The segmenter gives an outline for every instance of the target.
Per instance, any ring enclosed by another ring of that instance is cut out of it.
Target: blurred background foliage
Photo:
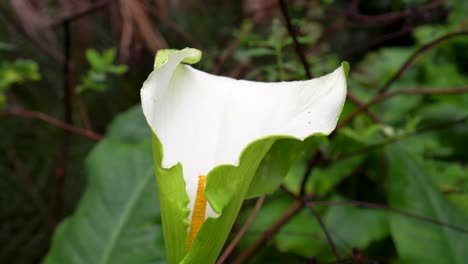
[[[240,240],[222,263],[421,263],[466,263],[468,242],[468,2],[463,0],[295,1],[258,0],[233,1],[121,0],[44,1],[36,0],[12,0],[0,2],[0,242],[0,263],[165,263],[157,197],[152,167],[149,132],[139,106],[139,88],[152,68],[154,53],[161,48],[195,47],[203,51],[204,57],[198,67],[215,74],[261,81],[297,80],[328,73],[346,59],[351,65],[348,98],[337,131],[328,138],[314,138],[302,143],[286,141],[274,145],[257,174],[257,182],[282,182],[281,188],[261,198],[247,200],[226,246],[239,236]]]

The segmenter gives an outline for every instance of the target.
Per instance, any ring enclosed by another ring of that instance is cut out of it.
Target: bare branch
[[[426,44],[421,47],[413,53],[391,79],[387,81],[382,88],[380,88],[378,93],[380,94],[386,92],[394,82],[400,78],[402,74],[406,71],[419,56],[420,55],[434,48],[443,42],[452,38],[465,35],[468,35],[468,31],[458,31],[460,32],[449,33]]]
[[[359,107],[364,107],[365,109],[364,110],[369,117],[372,121],[378,124],[382,124],[382,122],[371,110],[366,107],[365,107],[365,103],[364,103],[356,96],[350,91],[348,90],[347,94],[347,98],[353,103]]]
[[[343,121],[341,121],[337,128],[340,128],[345,126],[351,122],[353,118],[373,105],[377,103],[398,95],[448,95],[453,94],[468,93],[468,87],[459,87],[457,88],[431,89],[429,88],[415,88],[403,89],[381,94],[379,94],[370,101],[362,105],[357,109],[346,117]]]
[[[246,221],[235,237],[230,243],[225,250],[219,259],[219,260],[215,263],[220,264],[226,263],[225,262],[236,246],[245,234],[246,232],[249,228],[256,216],[259,211],[263,205],[265,200],[265,195],[264,195],[260,197],[259,198],[256,203],[254,208]]]
[[[444,129],[456,125],[463,123],[468,121],[468,115],[451,121],[425,127],[414,132],[401,135],[389,138],[381,142],[369,145],[357,150],[350,152],[342,154],[340,156],[333,158],[327,157],[326,159],[329,161],[335,161],[350,158],[354,156],[364,154],[369,152],[383,147],[387,145],[398,141],[402,139],[418,135],[432,131]]]
[[[402,209],[394,208],[384,204],[380,204],[362,201],[350,200],[345,200],[341,201],[314,202],[314,206],[332,206],[349,205],[359,207],[370,208],[375,209],[379,209],[395,213],[425,222],[446,227],[447,228],[460,232],[468,234],[468,229],[435,219],[410,212]]]
[[[40,112],[27,110],[7,110],[0,112],[0,116],[20,117],[25,118],[31,118],[40,120],[45,122],[51,125],[58,127],[71,133],[79,135],[98,141],[102,140],[104,137],[92,131],[76,127],[72,125]]]
[[[440,7],[446,0],[435,0],[427,4],[417,7],[413,9],[406,9],[401,11],[388,13],[380,15],[365,15],[353,12],[350,12],[348,15],[350,18],[361,21],[366,22],[385,24],[411,16],[415,13],[424,13],[436,8]],[[357,6],[356,2],[355,0],[352,6],[355,7]]]
[[[309,68],[309,65],[306,58],[301,46],[297,38],[297,35],[293,26],[291,22],[291,19],[289,15],[288,7],[286,1],[287,0],[279,0],[280,8],[286,24],[289,34],[291,37],[293,41],[296,53],[298,56],[302,64],[307,78],[309,79],[313,78]]]
[[[258,239],[245,251],[236,258],[233,262],[235,264],[239,264],[246,263],[248,259],[254,256],[254,254],[268,242],[272,237],[274,235],[280,230],[282,226],[295,216],[304,207],[302,201],[296,200],[291,205],[283,215],[272,225],[266,230],[262,234],[259,239]]]
[[[334,243],[329,231],[328,230],[326,226],[322,220],[320,216],[315,210],[313,207],[314,204],[311,202],[307,202],[306,205],[317,221],[321,227],[327,239],[329,245],[333,252],[333,253],[335,256],[336,263],[339,263],[340,261],[340,257],[337,249],[335,243]]]

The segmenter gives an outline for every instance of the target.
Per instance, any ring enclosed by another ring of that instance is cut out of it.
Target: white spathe
[[[195,69],[190,66],[181,64],[182,60],[193,55],[193,50],[186,49],[170,54],[166,63],[152,72],[144,83],[141,92],[143,112],[149,124],[159,139],[163,147],[163,168],[169,168],[181,162],[187,193],[190,198],[189,208],[192,212],[196,194],[199,175],[207,175],[215,167],[222,164],[238,165],[241,153],[248,144],[258,139],[273,135],[288,135],[302,140],[313,134],[330,134],[335,128],[346,97],[346,78],[343,66],[331,73],[319,78],[303,81],[268,83],[240,80],[212,75]],[[208,205],[207,216],[216,217],[216,213]]]

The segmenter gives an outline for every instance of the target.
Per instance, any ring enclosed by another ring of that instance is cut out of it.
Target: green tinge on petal
[[[205,194],[213,209],[221,215],[217,218],[208,218],[203,225],[192,246],[181,263],[215,263],[226,241],[238,214],[259,164],[274,142],[276,138],[271,137],[254,142],[249,145],[243,152],[241,156],[239,166],[226,165],[222,165],[215,168],[208,174]]]
[[[153,152],[156,176],[156,180],[158,191],[163,228],[163,232],[167,259],[168,263],[180,263],[186,253],[187,241],[189,224],[188,217],[190,212],[187,206],[189,202],[189,198],[186,192],[185,183],[182,172],[183,169],[180,163],[169,169],[165,169],[161,167],[163,155],[163,148],[157,136],[153,133]]]
[[[153,134],[153,148],[157,182],[167,259],[169,264],[182,263],[214,263],[219,255],[235,221],[259,164],[274,142],[275,138],[268,138],[257,141],[249,145],[242,153],[239,166],[225,165],[216,167],[208,174],[205,193],[213,209],[221,215],[217,218],[207,218],[190,249],[187,253],[187,244],[189,223],[188,219],[189,211],[187,207],[189,199],[185,190],[185,184],[182,174],[182,167],[180,163],[169,169],[162,168],[161,163],[163,155],[163,148],[157,136]]]
[[[200,50],[193,48],[186,48],[182,50],[172,49],[164,49],[158,50],[158,51],[155,57],[154,66],[154,70],[158,69],[160,67],[167,62],[169,56],[174,53],[182,51],[190,51],[190,55],[183,60],[182,63],[193,64],[194,64],[200,61],[202,56],[202,52]]]
[[[343,69],[346,79],[348,79],[350,71],[350,64],[348,62],[344,61],[343,60],[342,65]]]

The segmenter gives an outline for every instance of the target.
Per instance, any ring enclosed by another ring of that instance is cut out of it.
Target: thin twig
[[[245,39],[252,30],[253,29],[253,25],[249,24],[243,24],[245,25],[241,26],[241,30],[237,36],[231,40],[224,50],[220,55],[215,58],[215,64],[211,72],[211,73],[215,74],[219,74],[219,71],[220,73],[222,67],[230,56],[234,53],[236,49],[241,42],[241,41]]]
[[[311,56],[318,53],[320,49],[324,44],[328,43],[328,40],[332,38],[337,32],[349,26],[343,18],[338,18],[329,26],[325,28],[325,29],[321,35],[316,41],[312,47],[306,52],[307,56]]]
[[[372,48],[378,45],[388,41],[405,35],[410,33],[411,32],[416,28],[414,27],[404,27],[403,29],[386,34],[380,36],[375,39],[374,39],[369,43],[364,43],[356,45],[350,49],[345,51],[342,56],[346,58],[356,54],[360,52],[366,52]]]
[[[12,168],[16,173],[18,181],[30,197],[32,204],[36,207],[44,221],[44,223],[51,232],[53,227],[53,222],[51,218],[47,207],[45,202],[31,176],[26,170],[24,166],[17,156],[15,150],[6,153],[6,161],[10,163]]]
[[[448,95],[453,94],[468,93],[468,87],[459,87],[457,88],[431,89],[429,88],[415,88],[403,89],[381,94],[379,94],[370,101],[362,105],[357,109],[350,114],[342,121],[340,123],[337,127],[340,128],[345,126],[352,121],[353,118],[363,111],[367,110],[371,106],[377,103],[398,95]]]
[[[365,103],[364,103],[356,96],[350,91],[348,90],[347,94],[347,98],[353,103],[359,107],[365,107]],[[366,108],[364,110],[369,117],[372,121],[378,124],[382,124],[383,123],[370,109]]]
[[[444,129],[448,128],[455,125],[461,124],[468,121],[468,115],[467,115],[460,118],[450,121],[425,127],[414,132],[396,136],[392,138],[388,138],[384,141],[366,146],[360,149],[342,154],[340,156],[333,158],[327,157],[326,159],[329,161],[336,161],[345,159],[370,152],[371,151],[381,148],[389,144],[396,142],[400,140],[432,131]]]
[[[261,234],[260,238],[255,241],[248,249],[240,254],[233,262],[235,264],[241,264],[246,263],[248,259],[249,259],[262,247],[280,230],[282,226],[295,216],[303,207],[303,201],[295,200],[287,210],[277,221]]]
[[[374,23],[385,24],[391,23],[397,20],[403,19],[412,16],[416,13],[422,14],[431,10],[437,8],[443,4],[446,0],[435,0],[425,5],[422,5],[418,7],[410,9],[406,9],[401,11],[388,13],[379,15],[365,15],[354,12],[349,12],[348,15],[350,18],[370,23]],[[357,9],[355,8],[350,11],[357,11]]]
[[[448,223],[441,221],[425,216],[424,216],[400,209],[391,207],[387,205],[368,202],[363,201],[349,200],[342,201],[336,201],[318,202],[314,202],[314,206],[331,206],[350,205],[358,207],[363,207],[367,208],[380,209],[399,214],[425,222],[446,227],[453,230],[467,234],[468,234],[468,229]]]
[[[225,250],[219,259],[216,263],[219,264],[225,263],[225,262],[236,246],[240,241],[245,234],[248,229],[251,225],[257,214],[263,205],[265,200],[265,195],[259,197],[256,203],[254,208],[246,221],[235,237],[230,243]]]
[[[91,4],[80,10],[75,11],[74,13],[68,14],[60,15],[49,24],[52,26],[56,26],[61,25],[66,22],[71,22],[78,19],[88,15],[101,9],[105,7],[113,1],[109,0],[103,0],[98,2]]]
[[[458,31],[460,32],[455,32],[447,34],[428,43],[424,45],[414,52],[406,61],[395,74],[395,75],[386,82],[383,87],[379,89],[378,93],[380,94],[386,92],[394,82],[400,78],[402,74],[406,71],[419,56],[420,55],[434,48],[443,42],[452,38],[465,35],[468,35],[468,31]]]
[[[43,41],[35,35],[31,34],[31,32],[25,29],[22,25],[18,25],[17,20],[12,16],[12,12],[4,9],[3,5],[0,4],[0,17],[4,17],[4,19],[16,32],[20,32],[25,37],[31,41],[34,45],[44,52],[47,56],[51,58],[59,64],[63,64],[64,59],[62,54],[55,49],[55,47]]]
[[[313,203],[311,202],[307,202],[306,205],[317,221],[321,227],[326,237],[332,251],[335,256],[336,263],[339,263],[340,261],[340,257],[338,251],[334,242],[327,227],[326,226],[320,216],[315,210],[313,207]]]
[[[309,65],[306,58],[301,46],[297,38],[297,35],[291,21],[286,0],[279,0],[280,8],[286,24],[289,34],[291,37],[293,41],[296,53],[298,56],[302,64],[307,78],[309,79],[313,78],[309,68]]]
[[[309,161],[307,164],[306,170],[305,171],[303,175],[300,187],[300,196],[303,197],[306,193],[306,188],[307,182],[311,174],[312,170],[317,163],[323,158],[323,156],[320,150],[316,150],[316,151],[313,156]]]
[[[281,184],[280,187],[280,189],[287,193],[289,195],[293,198],[296,199],[300,199],[300,197],[295,193],[289,189],[283,184]]]
[[[67,166],[70,149],[70,135],[68,131],[63,130],[62,140],[53,174],[51,196],[51,211],[53,216],[54,224],[58,225],[62,217],[63,207],[63,192],[65,179],[67,172]],[[63,80],[63,88],[64,96],[63,100],[64,118],[64,122],[72,125],[72,91],[70,73],[71,49],[71,40],[70,23],[67,19],[63,24],[64,38],[63,42],[64,48]]]
[[[27,110],[6,110],[1,112],[0,111],[0,116],[20,117],[25,118],[31,118],[40,120],[45,122],[49,124],[67,131],[71,133],[86,137],[87,138],[98,141],[102,140],[105,137],[93,131],[80,128],[64,122],[55,118],[40,112]]]

